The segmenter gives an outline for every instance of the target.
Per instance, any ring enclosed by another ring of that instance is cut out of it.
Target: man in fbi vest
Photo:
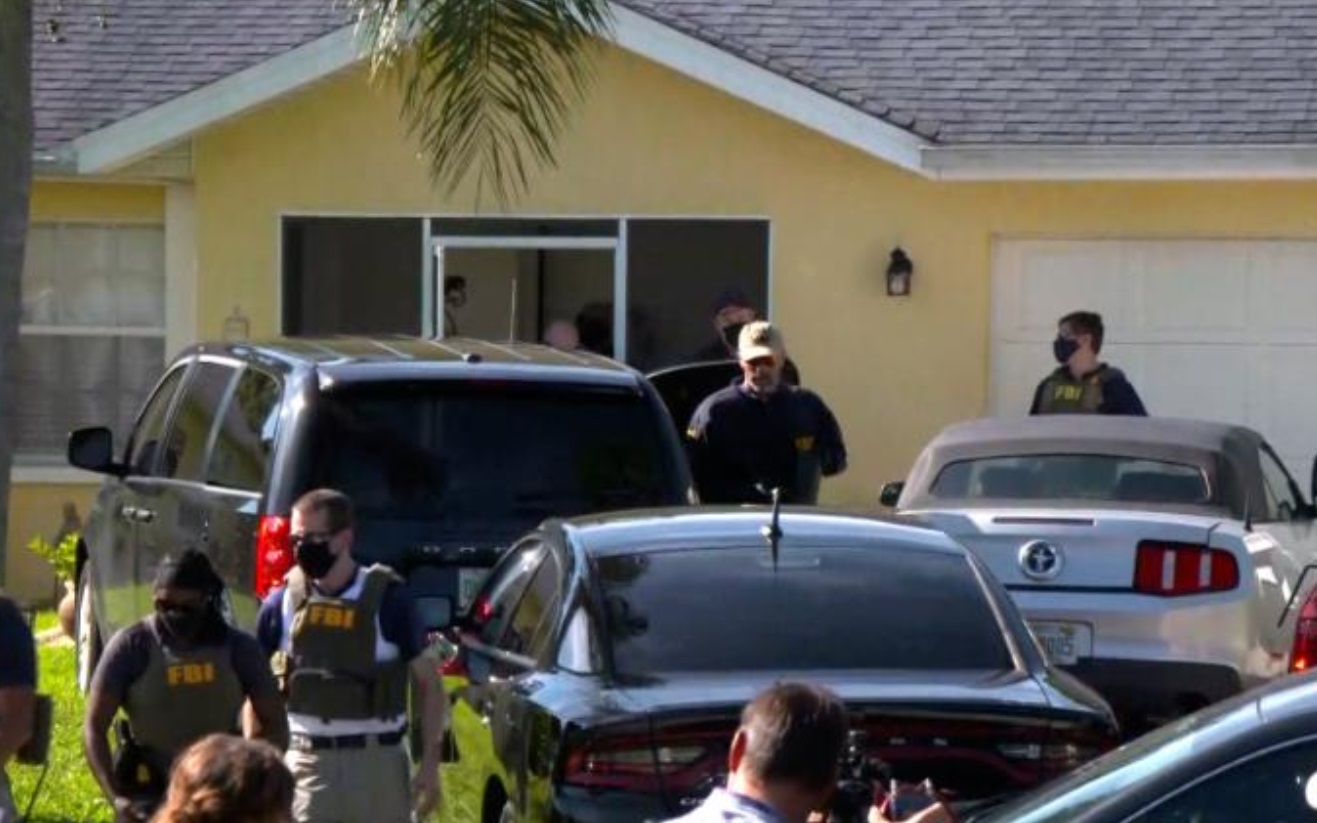
[[[413,812],[422,820],[438,805],[440,746],[446,703],[435,660],[431,660],[412,599],[399,576],[385,566],[360,567],[352,557],[354,514],[350,500],[337,490],[321,489],[304,494],[293,506],[290,529],[297,562],[284,587],[273,591],[262,606],[258,620],[258,636],[270,659],[287,701],[290,742],[286,763],[297,781],[293,813],[296,821],[408,823]],[[405,742],[409,684],[415,705],[421,706],[424,751],[413,775]]]
[[[1053,342],[1053,355],[1060,365],[1037,386],[1029,414],[1097,414],[1147,416],[1147,412],[1139,396],[1122,371],[1098,360],[1103,341],[1104,329],[1102,318],[1098,313],[1079,311],[1067,315],[1059,321],[1057,338]]]

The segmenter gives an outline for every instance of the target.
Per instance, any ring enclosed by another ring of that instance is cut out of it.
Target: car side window
[[[177,409],[173,416],[159,473],[163,477],[202,481],[205,456],[216,414],[237,371],[230,365],[202,361],[188,381]]]
[[[549,626],[555,622],[561,594],[561,570],[556,557],[546,550],[545,556],[513,611],[507,630],[497,643],[501,650],[539,660],[548,642]]]
[[[1267,499],[1266,520],[1277,521],[1286,521],[1295,519],[1306,514],[1307,508],[1301,497],[1297,495],[1295,485],[1288,472],[1269,447],[1263,446],[1259,452],[1259,457],[1264,489]]]
[[[589,674],[599,670],[597,656],[598,652],[588,612],[582,605],[576,605],[565,628],[557,657],[557,665],[560,669],[580,674]]]
[[[477,596],[474,606],[476,617],[480,620],[479,635],[480,642],[491,647],[496,645],[508,623],[522,594],[526,589],[548,552],[543,544],[537,541],[513,550],[514,554],[495,572],[481,594]],[[482,618],[481,611],[487,612]]]
[[[187,369],[187,365],[180,365],[169,373],[144,407],[137,424],[127,443],[124,462],[129,466],[130,474],[148,476],[154,473],[171,404]]]
[[[1317,801],[1317,740],[1307,740],[1267,751],[1219,772],[1128,819],[1127,823],[1236,823],[1247,820],[1268,821],[1317,821],[1317,811],[1313,801]]]
[[[256,369],[248,368],[243,372],[220,417],[206,477],[208,483],[229,488],[258,492],[263,486],[270,454],[275,438],[280,402],[281,388],[278,379]]]

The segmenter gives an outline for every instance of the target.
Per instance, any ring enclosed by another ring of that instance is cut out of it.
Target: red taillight
[[[1313,588],[1308,594],[1296,622],[1293,643],[1288,671],[1295,672],[1305,671],[1317,666],[1317,588]]]
[[[259,521],[256,545],[255,566],[255,592],[258,598],[264,599],[271,590],[282,584],[284,577],[294,564],[294,557],[291,545],[289,519],[284,517],[265,515]]]
[[[623,789],[642,792],[686,792],[718,776],[725,767],[727,747],[731,738],[731,731],[720,729],[661,731],[653,738],[642,732],[591,738],[575,745],[566,756],[563,777],[564,783],[581,787]]]
[[[1159,541],[1142,541],[1137,547],[1134,590],[1146,594],[1171,597],[1233,590],[1239,585],[1239,568],[1232,552],[1199,545]]]

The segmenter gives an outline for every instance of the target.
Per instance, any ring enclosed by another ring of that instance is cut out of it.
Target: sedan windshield
[[[964,556],[880,545],[854,548],[784,547],[775,568],[766,545],[668,551],[598,558],[597,564],[615,670],[619,677],[691,671],[850,669],[927,670],[1004,670],[1013,666],[1001,625],[975,572]]]
[[[1200,467],[1137,457],[1073,454],[1040,454],[1013,456],[998,456],[953,462],[943,468],[930,488],[931,497],[948,499],[1041,500],[1086,500],[1154,503],[1204,504],[1212,503],[1212,490],[1205,473]]]

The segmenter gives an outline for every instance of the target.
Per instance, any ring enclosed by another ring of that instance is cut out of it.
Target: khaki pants
[[[292,816],[299,823],[411,823],[410,760],[402,744],[382,746],[372,742],[363,748],[347,749],[288,750],[284,761],[297,781]]]
[[[15,808],[7,776],[3,770],[0,770],[0,823],[17,823],[18,819],[18,814]]]

